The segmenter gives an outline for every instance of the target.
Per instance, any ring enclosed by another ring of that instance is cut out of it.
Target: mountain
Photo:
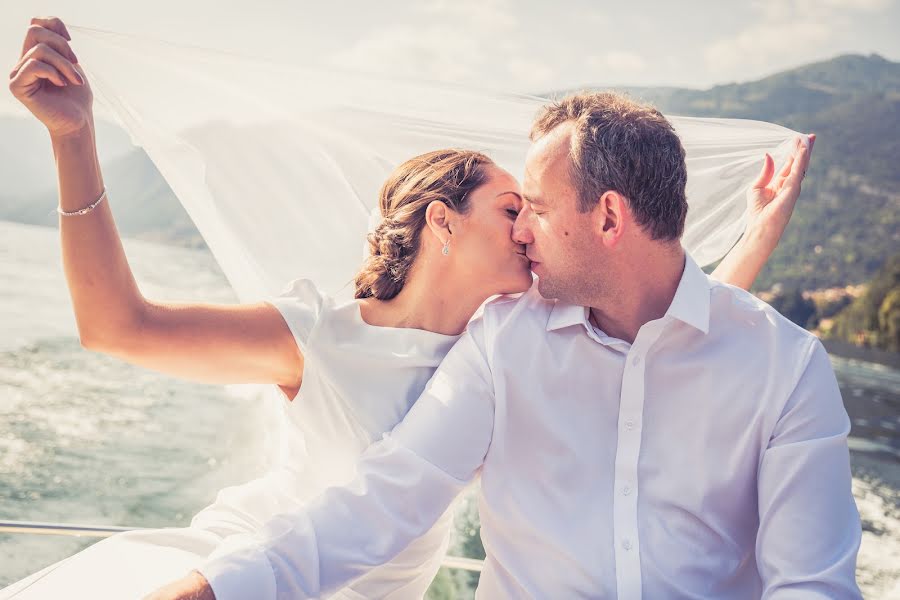
[[[34,118],[8,115],[1,115],[0,120],[0,179],[4,184],[0,192],[0,208],[7,202],[18,200],[25,196],[34,195],[56,189],[57,181],[53,155],[49,137],[44,126]],[[97,119],[96,126],[99,159],[104,163],[135,150],[128,135],[118,126],[107,121]]]
[[[653,103],[667,113],[694,116],[716,116],[766,120],[787,124],[796,117],[800,119],[843,103],[869,96],[900,93],[900,63],[895,63],[880,56],[843,55],[830,60],[811,64],[769,76],[758,81],[720,85],[704,90],[678,88],[638,87],[616,88]]]
[[[101,163],[105,182],[111,198],[111,207],[118,228],[122,236],[193,247],[205,247],[203,240],[181,204],[155,166],[142,149],[133,147],[124,154]],[[44,140],[46,151],[50,153],[50,174],[41,180],[42,191],[31,191],[2,198],[0,205],[0,219],[37,225],[56,226],[59,218],[55,211],[58,201],[58,197],[49,140]],[[45,186],[48,179],[54,184],[50,189]],[[46,165],[41,161],[40,169],[46,170]]]
[[[55,185],[56,179],[52,152],[48,135],[42,125],[35,120],[28,120],[20,118],[0,117],[0,180],[4,181],[0,195],[0,208],[10,199],[35,193],[51,185]]]
[[[779,73],[754,82],[721,85],[705,90],[673,88],[634,87],[616,88],[632,96],[652,103],[668,114],[746,118],[778,123],[795,130],[817,133],[814,155],[795,214],[781,244],[756,283],[758,289],[768,289],[777,284],[790,288],[812,289],[860,283],[869,280],[884,263],[886,257],[900,252],[900,115],[900,65],[877,55],[846,55]]]
[[[110,197],[115,199],[111,204],[120,231],[123,236],[196,247],[204,246],[202,239],[185,211],[161,175],[142,149],[135,147],[127,133],[115,124],[102,120],[96,120],[96,130],[99,157]],[[59,220],[54,208],[58,205],[57,178],[50,139],[43,125],[31,117],[1,116],[0,121],[0,179],[5,183],[0,192],[0,219],[37,225],[56,226]]]

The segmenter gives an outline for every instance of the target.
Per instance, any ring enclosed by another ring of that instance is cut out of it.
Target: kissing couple
[[[370,255],[357,275],[353,302],[339,303],[307,279],[297,279],[271,301],[237,306],[163,303],[144,298],[136,288],[116,231],[98,166],[89,83],[71,50],[65,25],[53,19],[36,19],[9,88],[50,130],[60,182],[60,226],[67,279],[84,346],[153,369],[209,383],[264,382],[280,386],[295,444],[328,462],[329,469],[280,465],[261,478],[225,490],[185,528],[128,532],[111,537],[27,579],[14,598],[45,598],[52,590],[82,590],[94,597],[132,597],[137,590],[153,599],[422,598],[446,548],[453,500],[476,478],[485,557],[478,598],[859,598],[854,568],[862,530],[850,487],[847,415],[826,353],[819,341],[747,292],[790,220],[810,158],[815,136],[802,136],[783,167],[766,155],[757,181],[747,182],[748,224],[743,238],[708,276],[680,243],[688,210],[685,148],[669,121],[658,110],[614,93],[578,93],[547,104],[534,119],[522,183],[479,151],[448,149],[419,155],[398,166],[380,190],[381,221],[369,237]],[[162,582],[187,564],[190,573],[160,588]]]

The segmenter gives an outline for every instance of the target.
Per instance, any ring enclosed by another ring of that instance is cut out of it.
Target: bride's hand
[[[794,150],[776,176],[774,162],[771,156],[766,154],[762,171],[758,179],[747,192],[748,214],[747,235],[757,240],[768,243],[772,249],[777,245],[792,215],[810,159],[815,139],[815,134],[810,134],[808,147],[799,137],[795,143]]]
[[[56,17],[40,18],[32,19],[26,35],[20,59],[10,74],[9,89],[18,100],[24,105],[45,125],[52,136],[64,136],[78,131],[92,124],[92,93],[82,69],[77,63],[77,58],[69,45],[71,38],[62,21]]]

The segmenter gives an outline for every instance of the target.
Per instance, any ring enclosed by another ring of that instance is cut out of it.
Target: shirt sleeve
[[[815,340],[807,354],[808,362],[782,412],[761,462],[758,485],[759,527],[756,550],[758,568],[763,581],[765,598],[786,598],[859,599],[861,595],[855,580],[856,560],[861,538],[861,523],[851,490],[851,475],[847,440],[850,424],[828,356],[820,342]]]
[[[481,323],[473,323],[453,348],[403,421],[363,454],[356,479],[349,486],[330,488],[298,512],[280,515],[267,523],[259,533],[233,540],[216,552],[198,570],[209,582],[218,600],[310,598],[327,597],[379,565],[386,563],[432,527],[463,488],[476,477],[490,445],[494,419],[493,387],[484,350]]]
[[[290,329],[301,352],[306,353],[312,332],[321,314],[324,303],[324,297],[310,279],[297,279],[292,281],[276,296],[267,298],[266,302],[272,304],[280,313]]]

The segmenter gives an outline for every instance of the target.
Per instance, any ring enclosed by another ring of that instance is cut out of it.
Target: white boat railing
[[[145,529],[138,527],[101,526],[55,523],[16,521],[0,521],[0,534],[31,534],[105,538],[122,532]],[[441,563],[443,567],[480,572],[483,568],[483,561],[463,557],[446,555]]]

